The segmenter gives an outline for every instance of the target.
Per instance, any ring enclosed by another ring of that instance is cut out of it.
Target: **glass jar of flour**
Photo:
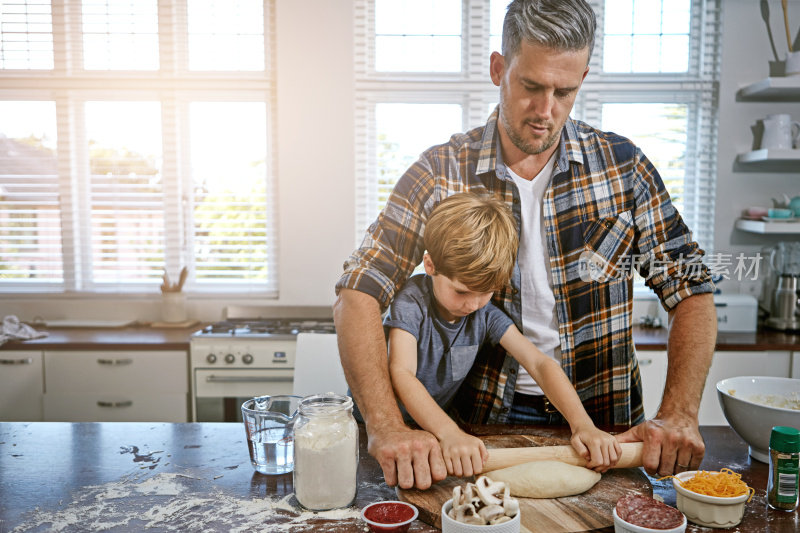
[[[305,508],[314,511],[327,510],[349,506],[355,499],[357,486],[358,448],[358,426],[352,414],[353,402],[350,397],[330,393],[319,395],[306,396],[299,404],[299,414],[294,425],[294,489],[297,500]]]

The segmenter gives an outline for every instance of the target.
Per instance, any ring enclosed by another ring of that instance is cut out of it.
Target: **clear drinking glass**
[[[246,431],[251,463],[256,471],[263,474],[272,475],[288,473],[294,470],[294,452],[293,423],[302,397],[291,395],[260,396],[242,403],[242,416]]]

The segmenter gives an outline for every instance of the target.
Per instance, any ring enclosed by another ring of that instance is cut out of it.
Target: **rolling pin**
[[[585,466],[587,461],[576,452],[572,446],[567,445],[551,446],[490,449],[488,461],[484,464],[483,471],[488,472],[532,461],[555,460],[578,466]],[[620,443],[622,453],[614,468],[628,468],[642,466],[642,455],[643,443],[639,442],[632,443]]]

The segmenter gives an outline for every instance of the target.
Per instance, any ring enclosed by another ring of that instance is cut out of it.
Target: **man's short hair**
[[[595,13],[585,0],[513,0],[508,6],[503,25],[502,46],[502,55],[509,59],[519,52],[522,40],[558,50],[578,51],[588,48],[588,57],[591,57],[594,44],[596,25]]]
[[[503,201],[493,196],[470,193],[458,193],[447,198],[435,207],[427,222],[424,235],[424,243],[437,273],[458,281],[473,291],[484,292],[499,290],[507,285],[513,272],[518,246],[518,229],[511,211]]]

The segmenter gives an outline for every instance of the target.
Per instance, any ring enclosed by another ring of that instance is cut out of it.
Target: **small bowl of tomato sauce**
[[[405,502],[397,501],[384,501],[373,503],[363,508],[361,512],[361,517],[367,524],[372,532],[379,533],[404,533],[408,530],[409,526],[418,516],[418,509],[414,506]]]

